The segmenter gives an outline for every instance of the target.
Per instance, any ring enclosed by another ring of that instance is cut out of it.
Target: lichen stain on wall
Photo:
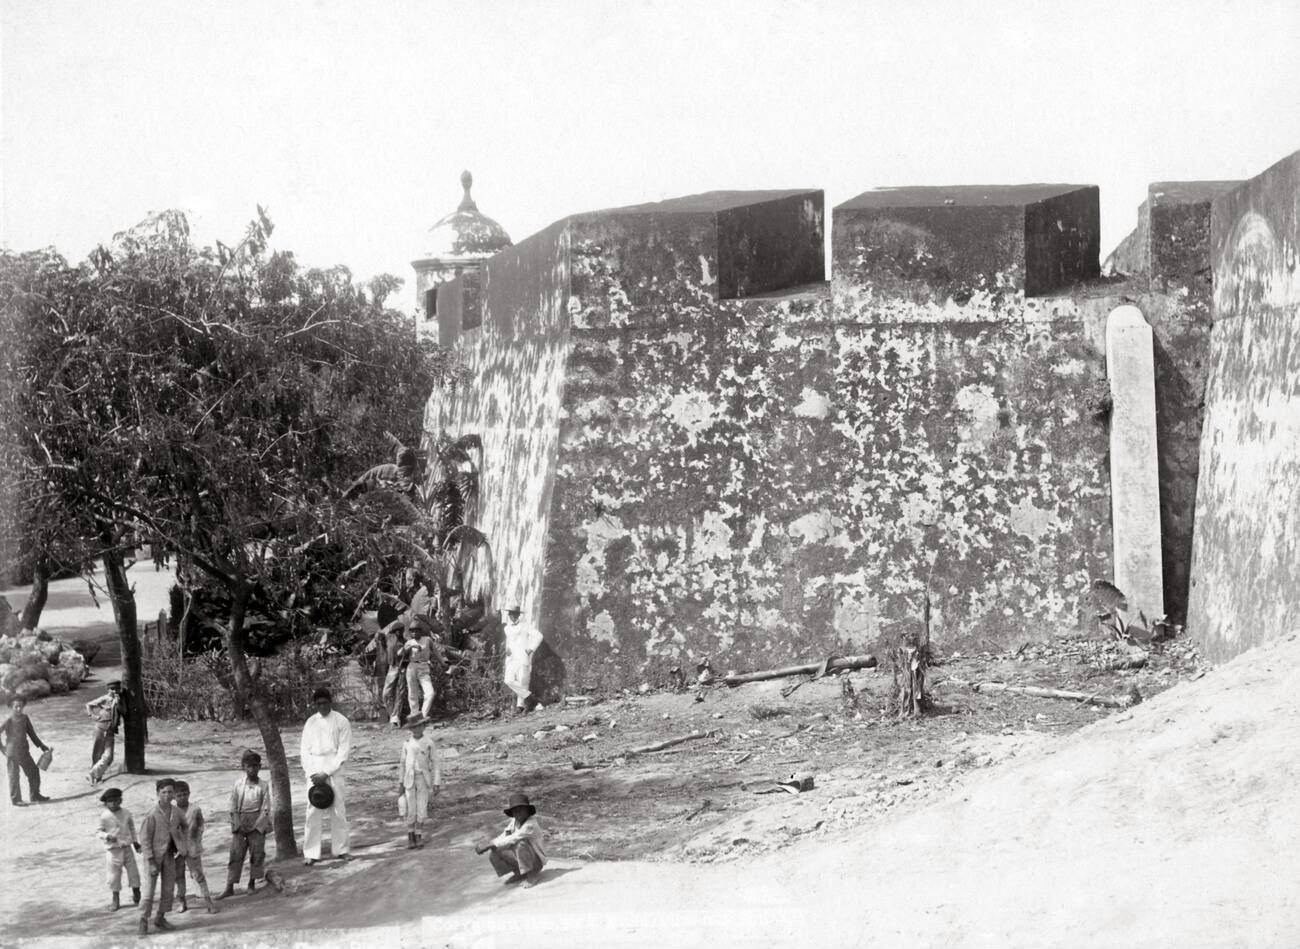
[[[889,305],[888,318],[832,303],[825,293],[762,301],[714,301],[682,279],[685,267],[667,267],[676,282],[653,303],[624,309],[648,284],[604,257],[602,240],[574,241],[574,284],[585,286],[574,320],[553,519],[554,589],[572,591],[554,634],[579,687],[626,683],[684,658],[713,657],[717,666],[747,667],[869,647],[885,624],[917,618],[931,559],[936,636],[949,644],[1030,636],[1077,624],[1076,598],[1109,557],[1105,428],[1074,411],[1079,391],[1104,372],[1095,329],[1069,300],[1028,300],[1007,291],[974,297],[953,322],[951,303]],[[578,566],[568,578],[561,563],[569,555]]]

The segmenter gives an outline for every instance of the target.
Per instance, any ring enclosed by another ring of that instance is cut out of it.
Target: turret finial
[[[471,196],[471,190],[473,182],[473,177],[470,171],[466,170],[461,173],[460,179],[464,192],[464,196],[457,210],[477,210],[476,205]]]

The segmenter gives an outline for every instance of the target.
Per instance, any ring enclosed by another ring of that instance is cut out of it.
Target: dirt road
[[[434,839],[423,851],[406,852],[393,804],[391,770],[400,736],[383,725],[359,721],[353,766],[354,862],[286,866],[290,892],[238,896],[216,916],[191,912],[173,917],[183,932],[150,940],[164,945],[603,946],[1021,946],[1286,947],[1300,945],[1300,824],[1294,813],[1300,745],[1300,644],[1294,637],[1170,689],[1133,709],[1104,717],[1084,707],[1039,700],[1015,703],[939,688],[954,709],[922,725],[885,727],[839,714],[830,684],[810,683],[791,696],[781,715],[755,712],[779,701],[779,689],[724,692],[697,703],[690,694],[640,696],[568,713],[550,710],[520,722],[457,723],[438,734],[454,750]],[[108,914],[93,826],[98,804],[80,774],[86,730],[79,708],[97,689],[34,704],[36,725],[58,751],[47,789],[58,800],[42,807],[0,810],[7,859],[0,870],[0,943],[54,946],[133,944],[131,911]],[[184,775],[209,812],[221,811],[241,747],[257,742],[252,730],[210,723],[156,723],[149,749],[150,770]],[[501,821],[500,800],[515,785],[540,798],[555,857],[541,885],[529,891],[499,886],[471,850],[472,839]],[[818,788],[796,797],[755,795],[750,781],[805,764],[818,772]],[[671,752],[616,764],[617,752],[647,737],[702,728],[716,733]],[[152,776],[115,778],[139,816],[151,796]],[[222,878],[225,834],[215,833],[208,847],[208,876]],[[574,772],[571,760],[609,766]],[[294,786],[300,829],[304,786]]]

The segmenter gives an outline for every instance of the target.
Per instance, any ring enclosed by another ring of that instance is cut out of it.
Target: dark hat
[[[102,793],[99,799],[102,802],[106,803],[111,800],[121,800],[123,796],[123,792],[117,788],[109,788]]]
[[[408,729],[417,726],[422,726],[427,727],[429,724],[429,720],[422,715],[417,715],[405,721],[402,727]]]
[[[536,814],[536,807],[531,804],[527,796],[522,793],[516,792],[510,796],[508,806],[502,810],[508,816],[512,816],[511,812],[514,808],[522,806],[527,808],[530,817]]]
[[[240,761],[241,767],[248,764],[255,764],[260,767],[262,760],[259,753],[251,749],[247,749],[242,753]]]
[[[330,808],[333,804],[335,795],[331,786],[327,784],[314,784],[309,788],[307,796],[311,805],[318,809],[324,810]]]
[[[120,680],[111,680],[105,685],[109,689],[115,689],[120,691],[121,687],[121,683]]]

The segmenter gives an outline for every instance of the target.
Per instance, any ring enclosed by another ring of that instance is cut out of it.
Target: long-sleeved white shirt
[[[304,773],[309,777],[314,774],[321,773],[332,776],[341,771],[350,753],[351,739],[351,723],[339,712],[331,710],[328,716],[323,717],[318,713],[311,716],[304,725],[301,742],[300,757]]]
[[[138,842],[133,818],[129,811],[121,807],[115,812],[105,807],[101,812],[96,835],[104,844],[107,849],[111,850],[121,847],[130,847]]]
[[[422,774],[430,787],[440,786],[442,782],[441,771],[441,751],[428,735],[420,739],[408,738],[401,749],[399,764],[399,773],[402,786],[409,787],[415,785],[417,776]]]
[[[547,859],[544,850],[544,833],[535,815],[519,825],[512,817],[507,823],[503,831],[491,842],[494,847],[503,847],[527,840],[543,862]]]
[[[541,632],[529,622],[506,623],[504,629],[505,647],[504,676],[504,684],[514,692],[520,700],[526,699],[531,693],[531,677],[533,657],[543,640]]]

